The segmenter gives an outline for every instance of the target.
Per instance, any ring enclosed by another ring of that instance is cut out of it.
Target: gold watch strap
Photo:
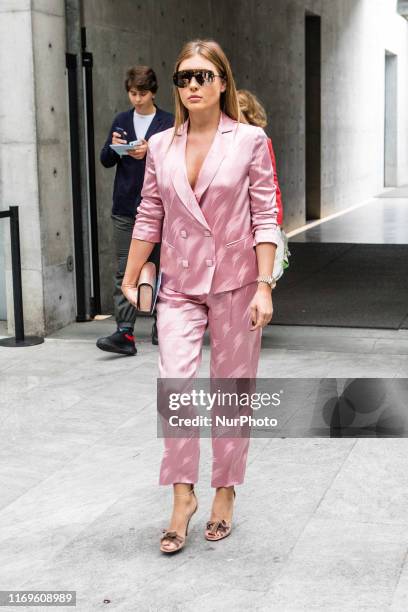
[[[257,282],[262,282],[267,283],[270,287],[272,290],[276,285],[276,281],[273,276],[265,276],[261,275],[257,277]]]

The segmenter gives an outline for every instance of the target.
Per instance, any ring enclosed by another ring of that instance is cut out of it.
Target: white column
[[[73,320],[75,315],[75,298],[73,272],[67,269],[67,259],[73,252],[71,203],[67,88],[65,66],[65,17],[63,0],[0,0],[0,205],[2,209],[18,204],[20,216],[20,232],[25,330],[27,334],[46,334]],[[8,330],[13,333],[12,285],[8,230],[5,241]]]

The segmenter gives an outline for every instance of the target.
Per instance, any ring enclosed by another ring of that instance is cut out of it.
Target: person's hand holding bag
[[[138,300],[138,289],[137,287],[140,274],[144,264],[148,259],[154,247],[154,243],[133,238],[132,238],[128,256],[127,264],[123,280],[121,285],[121,289],[123,294],[132,306],[137,308]]]
[[[127,265],[121,287],[122,292],[132,305],[137,308],[138,292],[137,288],[139,279],[143,266],[148,260],[153,250],[156,243],[161,241],[162,226],[164,215],[164,209],[157,186],[156,176],[153,159],[150,149],[148,149],[144,182],[141,194],[142,199],[137,210],[136,219],[127,261]]]
[[[124,277],[121,287],[122,292],[125,297],[130,304],[136,308],[137,308],[138,293],[138,289],[137,286],[134,286],[125,282],[125,278]]]

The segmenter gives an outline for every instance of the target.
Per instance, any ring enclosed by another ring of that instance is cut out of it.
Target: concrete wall
[[[234,0],[189,2],[172,0],[141,3],[131,0],[84,0],[84,22],[88,31],[89,50],[93,52],[95,61],[96,144],[99,151],[114,113],[129,106],[122,84],[124,70],[132,63],[150,63],[157,71],[161,83],[157,102],[168,110],[172,108],[170,80],[174,60],[183,42],[194,37],[213,37],[221,43],[230,58],[238,86],[255,91],[268,109],[269,124],[267,130],[273,139],[284,202],[284,226],[288,231],[305,223],[305,135],[304,22],[306,10],[322,17],[322,158],[321,163],[322,217],[364,200],[381,191],[384,185],[384,114],[385,50],[396,54],[398,70],[398,128],[396,184],[408,183],[408,124],[407,62],[408,58],[408,23],[396,12],[396,3],[385,0],[262,0],[247,2]],[[98,166],[97,174],[103,301],[105,309],[111,310],[110,281],[113,266],[110,221],[111,192],[114,172]]]
[[[37,334],[44,325],[43,308],[43,281],[40,230],[39,195],[37,160],[37,144],[34,81],[32,27],[32,17],[29,0],[21,0],[1,4],[0,23],[0,59],[1,63],[0,98],[0,193],[1,207],[5,209],[10,205],[20,205],[20,239],[22,250],[22,260],[23,296],[26,321],[34,321]],[[10,263],[8,221],[1,220],[5,233],[6,277],[8,292],[8,311],[10,324],[13,311],[12,307]],[[18,45],[17,32],[20,36]]]
[[[75,316],[74,294],[74,273],[68,269],[67,260],[73,253],[72,208],[70,177],[69,124],[67,82],[65,64],[66,41],[65,36],[65,10],[63,0],[32,0],[32,18],[34,62],[37,142],[38,178],[44,290],[44,313],[45,327],[48,333],[73,320]]]
[[[0,199],[2,209],[15,202],[21,206],[21,235],[25,315],[28,333],[47,333],[75,319],[75,281],[65,262],[73,254],[67,93],[65,50],[79,52],[80,25],[87,27],[87,49],[94,55],[95,142],[97,157],[114,114],[129,107],[123,84],[124,71],[132,63],[152,64],[159,78],[158,104],[169,111],[173,108],[171,78],[175,57],[184,41],[198,37],[212,37],[220,41],[231,61],[238,86],[253,90],[268,108],[269,131],[274,143],[284,204],[284,228],[291,231],[305,221],[305,92],[304,23],[306,10],[322,17],[322,212],[324,216],[362,201],[381,191],[384,183],[384,144],[385,52],[397,56],[396,184],[408,183],[408,22],[396,12],[397,2],[384,0],[195,0],[0,0]],[[112,288],[113,256],[110,214],[114,170],[105,170],[96,159],[102,304],[104,312],[112,312]],[[10,262],[6,261],[8,312],[12,314]],[[66,20],[65,5],[69,16],[72,9],[74,18]],[[75,22],[76,32],[65,31]],[[83,118],[81,114],[81,139],[83,143]],[[89,248],[85,240],[86,261]],[[87,233],[85,206],[84,229]]]
[[[238,84],[256,91],[268,109],[269,126],[277,156],[284,201],[284,225],[289,231],[304,223],[305,215],[304,178],[304,126],[304,23],[305,9],[322,17],[322,213],[324,217],[370,197],[384,189],[384,111],[385,49],[398,55],[398,165],[397,184],[408,183],[408,141],[407,137],[408,101],[407,87],[408,77],[408,23],[396,13],[396,3],[385,0],[260,0],[249,5],[231,2],[230,10],[239,29],[230,32],[231,40],[225,45],[229,50]]]
[[[75,312],[73,274],[67,270],[66,261],[68,256],[74,254],[72,237],[67,95],[65,69],[65,17],[63,0],[2,0],[0,7],[0,89],[0,199],[2,209],[14,204],[20,205],[20,232],[22,267],[24,314],[27,333],[42,335],[60,327],[73,320]],[[13,332],[12,284],[11,280],[8,231],[6,234],[6,268],[9,333]]]

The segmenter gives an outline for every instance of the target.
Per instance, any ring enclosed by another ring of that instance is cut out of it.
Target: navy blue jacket
[[[116,165],[116,173],[114,182],[112,214],[134,217],[138,206],[141,200],[141,192],[144,180],[145,164],[146,157],[140,161],[126,155],[121,157],[110,148],[114,127],[122,127],[127,133],[128,142],[137,139],[134,128],[133,119],[134,108],[118,114],[114,119],[106,141],[100,153],[100,161],[107,169]],[[156,107],[156,113],[144,138],[148,140],[153,134],[166,130],[174,125],[174,115]]]

